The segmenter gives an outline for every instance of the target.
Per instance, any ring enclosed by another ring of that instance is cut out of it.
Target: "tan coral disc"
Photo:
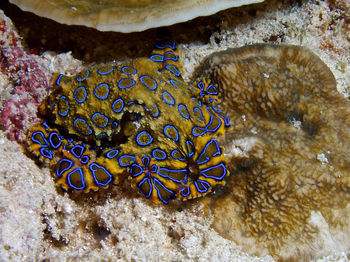
[[[231,174],[227,181],[227,185],[221,195],[213,202],[206,200],[214,216],[213,228],[222,236],[238,243],[248,252],[259,255],[269,254],[282,260],[295,261],[306,261],[329,254],[329,246],[342,246],[347,250],[350,246],[349,230],[350,202],[350,132],[350,101],[337,92],[335,79],[331,71],[321,59],[304,47],[288,45],[271,45],[261,44],[232,49],[214,54],[207,59],[199,71],[200,75],[217,82],[224,110],[231,119],[232,129],[226,133],[225,155],[228,159],[228,168]]]
[[[129,32],[142,31],[151,28],[169,25],[190,20],[196,17],[210,15],[222,10],[233,7],[261,2],[264,0],[166,0],[105,0],[101,1],[93,0],[82,0],[78,1],[64,0],[10,0],[11,3],[15,4],[25,11],[29,11],[41,16],[49,18],[64,24],[73,25],[82,25],[95,28],[101,31],[108,31]]]

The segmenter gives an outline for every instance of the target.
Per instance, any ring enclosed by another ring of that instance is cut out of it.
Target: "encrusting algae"
[[[66,190],[87,192],[105,188],[122,180],[129,178],[133,187],[156,204],[161,203],[168,204],[169,200],[176,198],[184,200],[207,195],[215,185],[223,185],[228,174],[223,150],[215,138],[224,134],[230,125],[229,120],[218,106],[216,87],[205,80],[199,80],[196,84],[200,91],[198,95],[192,93],[182,78],[175,43],[170,41],[156,43],[156,48],[149,58],[139,58],[122,65],[101,65],[89,68],[74,77],[69,77],[62,75],[57,76],[55,81],[56,89],[40,107],[40,113],[46,121],[31,128],[27,139],[29,151],[51,166],[58,185]]]
[[[337,92],[335,79],[331,71],[319,58],[306,48],[289,45],[276,45],[258,44],[216,53],[208,57],[197,73],[202,76],[218,83],[223,109],[231,119],[232,128],[226,135],[224,144],[229,170],[231,174],[222,193],[212,200],[208,199],[203,200],[212,211],[214,215],[213,227],[220,235],[238,242],[250,253],[274,255],[286,259],[311,259],[323,245],[317,224],[312,223],[317,217],[326,222],[331,232],[346,224],[350,216],[346,208],[350,199],[350,161],[349,157],[350,141],[350,102]]]

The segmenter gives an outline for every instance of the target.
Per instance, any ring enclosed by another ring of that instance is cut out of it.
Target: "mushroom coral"
[[[49,18],[61,23],[72,25],[82,25],[95,28],[101,31],[107,31],[130,32],[141,31],[152,28],[169,25],[190,20],[196,17],[210,15],[222,10],[233,7],[255,3],[262,2],[263,0],[201,0],[124,0],[105,0],[101,1],[93,0],[82,0],[78,1],[64,0],[10,0],[11,3],[15,4],[25,11],[29,11],[41,16]]]
[[[198,71],[200,75],[218,83],[223,108],[231,119],[232,130],[227,133],[225,140],[225,154],[228,158],[228,168],[231,174],[224,189],[215,201],[207,199],[203,200],[212,211],[214,218],[213,227],[222,236],[238,242],[248,251],[259,255],[268,254],[287,260],[307,260],[327,254],[327,248],[349,248],[349,242],[350,158],[350,102],[336,91],[336,82],[331,71],[319,58],[306,48],[289,45],[274,46],[261,44],[229,50],[214,54],[207,59]]]

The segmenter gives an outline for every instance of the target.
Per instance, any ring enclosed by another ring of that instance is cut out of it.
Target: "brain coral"
[[[132,1],[126,0],[106,0],[102,1],[88,0],[75,1],[59,0],[55,1],[47,0],[10,0],[10,2],[17,5],[25,11],[29,11],[41,16],[46,17],[65,24],[83,25],[95,28],[102,31],[112,31],[127,32],[142,31],[151,28],[169,25],[190,20],[196,17],[210,15],[227,8],[261,2],[264,0],[221,0],[217,1],[211,0],[150,0],[136,0]]]
[[[346,245],[347,230],[338,239],[335,232],[342,232],[349,221],[348,205],[350,198],[350,155],[350,102],[337,92],[335,79],[327,66],[307,48],[286,45],[278,46],[262,44],[227,50],[210,56],[199,70],[199,74],[218,83],[223,107],[230,117],[233,128],[226,136],[225,145],[225,154],[228,158],[228,167],[231,173],[227,186],[214,201],[206,200],[214,215],[213,227],[223,236],[238,242],[249,252],[257,254],[271,254],[284,259],[310,259],[317,254],[322,256],[325,236],[320,229],[323,220],[336,245]]]

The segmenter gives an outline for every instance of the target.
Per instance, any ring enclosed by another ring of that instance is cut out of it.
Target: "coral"
[[[41,16],[46,17],[65,24],[83,25],[95,28],[102,31],[113,31],[126,32],[142,31],[151,28],[169,25],[190,20],[196,17],[201,16],[210,15],[228,8],[262,2],[264,0],[222,0],[218,1],[188,0],[163,0],[131,1],[121,0],[117,1],[111,0],[104,0],[103,3],[90,0],[85,0],[77,2],[73,5],[69,2],[63,0],[55,1],[44,0],[40,1],[36,0],[11,0],[10,2],[16,4],[25,11],[29,11]]]
[[[28,148],[40,161],[48,163],[52,168],[58,184],[65,189],[89,191],[108,186],[130,176],[133,186],[139,188],[140,192],[155,203],[168,203],[172,198],[187,199],[202,196],[210,192],[213,186],[225,184],[224,179],[228,175],[224,154],[215,137],[223,135],[230,125],[229,120],[219,107],[214,85],[207,81],[198,80],[196,84],[201,91],[198,99],[181,77],[181,68],[178,63],[179,57],[174,42],[162,41],[155,44],[156,48],[149,58],[139,58],[121,65],[104,64],[88,68],[76,76],[70,77],[58,74],[55,78],[56,89],[40,107],[39,111],[46,122],[32,127],[28,135]]]
[[[260,44],[219,52],[209,57],[198,71],[199,75],[217,82],[223,107],[234,124],[225,137],[225,154],[228,158],[228,168],[231,174],[223,191],[213,202],[205,201],[214,214],[213,228],[220,234],[241,244],[249,252],[262,255],[267,253],[286,259],[300,258],[311,259],[315,249],[322,247],[319,225],[312,222],[319,216],[327,222],[330,231],[346,224],[346,207],[350,199],[349,155],[350,141],[349,129],[350,125],[350,103],[336,91],[336,82],[331,71],[319,58],[306,48],[288,45],[277,46]],[[343,219],[336,218],[338,211],[331,210],[343,210]]]
[[[5,128],[10,139],[21,141],[25,139],[25,126],[38,120],[36,116],[35,108],[39,105],[47,94],[50,86],[51,77],[45,69],[40,66],[38,56],[26,53],[20,43],[19,38],[10,20],[2,14],[0,19],[0,62],[1,72],[9,78],[10,85],[6,89],[2,90],[1,99],[1,107],[0,122]]]

